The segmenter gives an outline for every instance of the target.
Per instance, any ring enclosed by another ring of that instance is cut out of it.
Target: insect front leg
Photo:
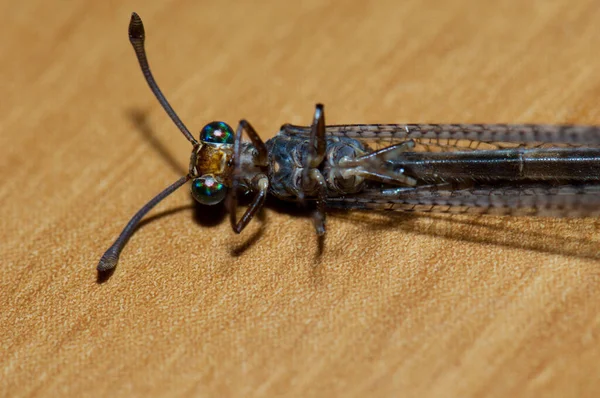
[[[326,146],[325,125],[324,108],[322,104],[317,104],[316,107],[309,140],[308,153],[304,160],[302,181],[303,187],[310,186],[310,183],[316,183],[317,192],[316,209],[313,215],[313,222],[316,231],[319,236],[325,235],[325,206],[327,191],[326,182],[321,172],[318,168],[324,161],[326,154]],[[304,195],[302,191],[302,200]]]
[[[268,192],[269,183],[267,175],[259,174],[253,179],[252,189],[256,194],[251,203],[239,221],[237,219],[236,213],[237,201],[238,200],[234,199],[235,206],[230,209],[230,220],[232,228],[236,233],[240,233],[248,224],[256,214],[263,206]]]
[[[248,208],[239,221],[237,219],[237,192],[240,184],[241,172],[241,163],[242,135],[245,130],[258,154],[254,157],[257,166],[267,166],[268,156],[268,151],[266,146],[249,122],[245,120],[241,120],[236,131],[234,146],[232,185],[228,195],[226,204],[230,214],[230,222],[233,229],[236,233],[240,233],[247,225],[257,212],[262,208],[268,192],[269,182],[268,177],[262,173],[257,174],[253,179],[251,184],[251,188],[256,194]]]

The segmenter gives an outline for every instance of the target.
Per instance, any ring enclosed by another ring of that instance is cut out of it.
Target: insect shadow
[[[540,224],[540,228],[534,229],[530,223],[515,222],[514,218],[510,218],[502,216],[476,215],[460,216],[448,214],[422,213],[379,212],[380,217],[359,212],[337,211],[329,215],[353,222],[365,223],[366,228],[373,231],[395,229],[415,234],[424,235],[455,241],[460,241],[533,251],[542,253],[555,254],[576,258],[600,260],[600,252],[598,248],[598,240],[594,238],[600,230],[600,221],[594,220],[591,226],[586,220],[584,229],[577,219],[538,217],[540,218],[521,217]]]
[[[179,175],[183,175],[187,173],[187,165],[182,163],[171,154],[171,153],[162,143],[157,137],[155,131],[151,126],[148,120],[148,112],[138,108],[133,108],[126,111],[126,116],[134,128],[134,130],[141,134],[145,141],[147,143],[160,155],[168,166]]]

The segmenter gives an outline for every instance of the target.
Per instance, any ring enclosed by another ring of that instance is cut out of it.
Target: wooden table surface
[[[309,219],[282,206],[271,206],[239,236],[233,233],[222,208],[196,208],[186,188],[161,203],[129,242],[113,275],[99,279],[94,266],[131,215],[148,199],[186,172],[190,145],[174,127],[146,86],[127,38],[130,11],[137,11],[146,23],[147,49],[155,76],[176,110],[195,134],[210,120],[236,121],[247,117],[266,140],[284,123],[310,124],[315,102],[326,103],[327,123],[464,122],[600,123],[600,9],[596,0],[568,1],[389,0],[385,1],[97,1],[5,1],[1,26],[0,185],[0,396],[338,396],[349,397],[600,396],[600,222],[596,219],[578,220],[476,216],[376,215],[361,213],[331,215],[322,254]]]

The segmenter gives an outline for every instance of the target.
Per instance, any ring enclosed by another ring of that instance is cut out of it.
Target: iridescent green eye
[[[211,175],[204,175],[193,180],[191,184],[191,191],[192,195],[199,203],[207,205],[213,205],[219,203],[225,198],[227,190],[225,186]]]
[[[200,136],[200,140],[205,143],[232,144],[233,144],[234,140],[234,132],[230,126],[223,122],[213,122],[206,125],[201,131]]]

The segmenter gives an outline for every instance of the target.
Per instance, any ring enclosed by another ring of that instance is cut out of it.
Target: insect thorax
[[[293,201],[298,200],[302,193],[305,198],[314,198],[317,193],[317,186],[313,183],[303,187],[302,180],[305,162],[309,146],[309,136],[301,134],[287,134],[282,131],[276,136],[266,142],[269,153],[269,173],[270,193],[280,199]],[[347,177],[342,175],[343,169],[339,165],[339,161],[343,158],[354,158],[365,153],[365,148],[359,141],[345,137],[334,137],[328,136],[326,146],[326,156],[319,169],[327,184],[327,195],[331,197],[358,192],[363,188],[363,178],[353,176]]]

